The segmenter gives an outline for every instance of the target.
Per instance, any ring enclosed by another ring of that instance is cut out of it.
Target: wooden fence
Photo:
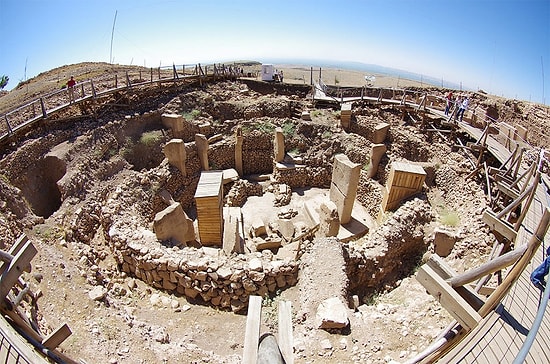
[[[151,68],[148,72],[142,71],[111,72],[104,75],[77,83],[74,87],[74,101],[71,102],[68,89],[58,90],[41,96],[0,116],[0,141],[4,141],[19,129],[29,125],[39,120],[44,119],[53,114],[72,105],[102,97],[119,91],[142,88],[157,84],[170,83],[191,82],[195,81],[204,82],[221,79],[234,78],[240,76],[240,69],[232,66],[220,65],[202,66],[198,64],[193,66],[188,65]]]

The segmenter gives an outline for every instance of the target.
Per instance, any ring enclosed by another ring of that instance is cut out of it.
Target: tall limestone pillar
[[[334,156],[334,161],[330,191],[330,200],[336,204],[341,224],[347,224],[351,219],[351,215],[357,191],[360,176],[361,166],[362,165],[351,162],[345,154],[338,154]]]
[[[284,158],[285,154],[285,150],[284,137],[283,131],[281,127],[277,127],[275,130],[274,149],[274,158],[275,162],[282,162]]]
[[[195,134],[195,141],[197,149],[199,160],[200,160],[201,168],[204,172],[209,170],[208,151],[209,145],[208,140],[205,135],[201,134]]]
[[[182,175],[185,177],[187,176],[186,171],[186,153],[185,144],[182,139],[172,139],[164,146],[163,151],[165,156],[168,160],[169,164],[179,169]]]
[[[235,168],[240,177],[243,177],[243,164],[242,153],[243,139],[242,130],[241,126],[238,126],[236,130],[236,135],[235,156]]]
[[[368,177],[371,178],[375,176],[378,170],[379,164],[381,160],[381,159],[386,152],[386,145],[384,144],[373,144],[371,147],[371,153],[368,173]]]

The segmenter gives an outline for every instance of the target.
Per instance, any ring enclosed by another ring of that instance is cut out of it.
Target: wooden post
[[[42,114],[45,119],[47,117],[47,113],[44,101],[45,100],[41,97],[40,99]]]
[[[258,352],[259,338],[261,319],[261,310],[262,298],[259,296],[249,296],[249,302],[246,326],[244,347],[242,364],[256,364]]]
[[[94,100],[97,96],[96,91],[94,86],[93,81],[94,80],[90,79],[91,88],[92,92],[92,96]]]
[[[8,134],[11,134],[12,133],[12,129],[8,119],[7,114],[4,115],[4,116],[8,131]]]
[[[114,87],[115,89],[118,88],[118,76],[119,75],[115,74],[115,83]]]
[[[152,84],[153,81],[153,69],[151,66],[150,73],[150,80]]]
[[[129,74],[127,70],[126,73],[126,85],[127,87],[131,87],[132,86],[131,83],[129,76]]]
[[[37,254],[37,250],[29,240],[24,246],[14,257],[11,262],[7,269],[4,271],[0,277],[0,301],[3,301],[13,286],[17,281],[25,268],[29,265],[34,256]]]
[[[315,84],[313,82],[313,67],[310,67],[310,85],[311,85]]]
[[[174,79],[178,79],[179,78],[176,68],[175,64],[173,62],[173,75]]]

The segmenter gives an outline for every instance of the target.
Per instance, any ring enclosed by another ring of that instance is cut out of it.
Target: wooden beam
[[[470,330],[477,326],[481,318],[477,311],[463,298],[441,277],[428,265],[425,264],[418,270],[416,278],[430,294],[436,298],[440,303],[466,330]]]
[[[426,264],[437,274],[442,278],[447,281],[458,275],[438,254],[433,254],[427,262]],[[482,299],[476,294],[475,290],[470,289],[470,287],[453,287],[458,294],[472,307],[476,310],[480,308],[484,303]]]
[[[292,314],[292,309],[290,301],[279,301],[278,310],[278,340],[279,348],[286,364],[294,364],[293,349],[293,337]]]
[[[508,186],[510,186],[510,185],[506,183],[501,181],[497,181],[497,187],[499,191],[505,194],[510,197],[514,200],[518,198],[520,194]]]
[[[485,263],[475,268],[469,270],[459,275],[447,279],[447,282],[453,287],[462,286],[475,280],[498,271],[515,263],[525,252],[527,248],[526,243],[509,252]]]
[[[60,327],[45,338],[42,342],[43,346],[51,350],[56,348],[66,339],[72,334],[72,332],[66,323]]]
[[[17,281],[24,270],[30,263],[33,258],[37,253],[37,250],[31,242],[27,242],[21,250],[16,254],[8,267],[2,274],[0,277],[0,301],[3,301],[13,286]]]
[[[479,287],[478,292],[479,294],[484,296],[488,296],[494,292],[496,288],[483,285]],[[471,288],[476,289],[477,289],[477,286],[473,286],[472,284]]]
[[[256,364],[257,360],[261,317],[261,308],[262,298],[259,296],[249,296],[249,302],[246,325],[244,348],[242,364]]]
[[[483,215],[482,219],[492,230],[497,232],[510,241],[515,241],[517,234],[512,225],[507,222],[500,219],[490,210],[486,210]]]

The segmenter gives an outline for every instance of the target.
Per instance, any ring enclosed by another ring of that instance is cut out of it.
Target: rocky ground
[[[222,83],[190,92],[188,97],[154,103],[135,103],[137,110],[127,109],[115,110],[101,120],[78,122],[70,130],[62,128],[54,133],[41,129],[20,144],[4,150],[0,165],[3,169],[0,187],[1,246],[5,249],[24,231],[38,248],[32,272],[24,275],[33,292],[42,294],[35,302],[24,302],[24,308],[46,334],[66,321],[74,333],[60,346],[64,353],[82,363],[240,363],[243,347],[246,315],[212,307],[203,302],[155,288],[121,270],[102,222],[109,200],[121,196],[117,202],[125,212],[123,224],[132,227],[151,222],[155,208],[149,202],[154,199],[147,188],[155,181],[166,181],[162,175],[169,167],[158,162],[162,157],[149,156],[150,167],[135,168],[136,161],[124,159],[125,144],[112,133],[127,115],[176,107],[201,110],[201,118],[215,122],[231,119],[226,109],[209,110],[212,100],[239,105],[247,116],[219,126],[219,131],[230,135],[232,125],[256,120],[257,125],[285,125],[290,118],[297,131],[288,141],[313,165],[330,164],[335,153],[344,152],[359,163],[365,163],[365,153],[370,143],[364,136],[344,132],[338,126],[338,113],[328,109],[311,110],[312,122],[306,125],[293,115],[283,119],[258,114],[267,108],[277,109],[277,102],[288,102],[288,96],[241,91],[247,88],[239,83]],[[330,258],[340,253],[316,247],[311,241],[303,246],[298,284],[263,299],[262,332],[276,330],[277,304],[279,300],[291,300],[293,308],[295,363],[374,363],[403,362],[425,348],[451,320],[450,316],[414,279],[415,260],[390,280],[366,292],[362,289],[346,292],[355,278],[346,273],[341,260]],[[351,255],[376,255],[387,246],[387,240],[417,240],[429,254],[433,249],[434,229],[444,227],[458,237],[455,247],[446,260],[458,272],[480,264],[488,256],[495,239],[480,219],[487,204],[482,180],[466,179],[470,171],[469,156],[462,151],[455,151],[442,136],[424,134],[414,126],[402,121],[399,114],[390,108],[363,107],[357,117],[388,122],[392,125],[387,156],[382,162],[381,171],[373,181],[362,178],[358,198],[371,211],[380,202],[380,186],[385,180],[391,161],[406,160],[425,164],[428,175],[423,194],[388,216],[385,222],[362,238],[343,244],[342,248]],[[51,215],[42,218],[32,211],[28,202],[30,184],[41,184],[39,179],[32,180],[26,171],[52,147],[68,141],[70,183],[64,184],[63,201]],[[548,119],[548,109],[539,105],[513,100],[477,96],[480,105],[493,109],[505,121],[530,126],[534,131],[531,136],[536,145],[549,147],[548,138],[542,131]],[[346,330],[321,330],[314,325],[315,311],[323,292],[331,291],[345,295],[358,294],[358,307],[347,309],[350,324]],[[0,99],[0,110],[7,110],[18,101],[30,96],[23,88],[38,90],[80,69],[68,66],[43,76],[46,81],[32,80]],[[361,75],[339,71],[336,77],[340,85],[351,84]],[[289,69],[284,72],[289,82],[299,83],[305,78]],[[103,66],[82,65],[89,74],[106,72]],[[94,141],[92,149],[76,142],[76,137]],[[307,108],[306,100],[295,98],[297,106]],[[401,256],[394,259],[406,262],[408,257]]]

